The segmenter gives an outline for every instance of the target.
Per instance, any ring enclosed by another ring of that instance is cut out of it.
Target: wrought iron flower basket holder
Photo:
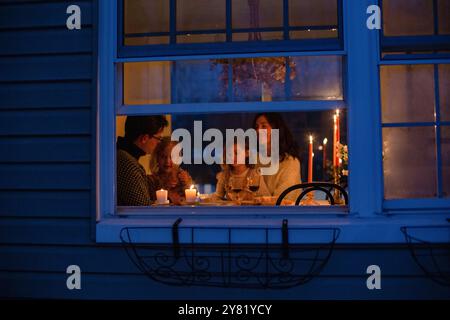
[[[178,219],[170,230],[165,230],[172,233],[172,244],[150,244],[143,241],[143,235],[152,233],[156,229],[147,227],[128,227],[121,230],[121,239],[129,257],[138,269],[152,280],[174,286],[197,286],[266,289],[281,289],[294,287],[307,283],[321,272],[329,260],[340,231],[336,228],[288,228],[288,221],[283,219],[282,228],[227,228],[195,227],[178,227],[182,219]],[[321,234],[329,239],[326,243],[316,244],[289,244],[289,239],[297,239],[296,236],[310,238]],[[222,244],[208,244],[197,238],[203,231],[221,235],[227,238]],[[236,233],[247,234],[247,239],[241,243],[235,243],[234,237]],[[255,241],[250,234],[255,232],[260,234],[266,242]]]
[[[415,227],[402,227],[401,230],[404,235],[413,259],[426,275],[432,280],[444,286],[450,286],[450,226],[420,226]],[[438,233],[442,234],[443,238],[446,238],[446,242],[434,243],[426,240],[426,235],[431,233],[435,234]]]

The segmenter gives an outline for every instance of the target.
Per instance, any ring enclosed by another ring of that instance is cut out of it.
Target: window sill
[[[192,215],[199,216],[213,216],[211,217],[223,216],[227,217],[234,216],[242,217],[257,216],[272,217],[277,218],[281,215],[313,215],[317,218],[317,215],[348,215],[348,206],[258,206],[247,206],[243,207],[235,206],[192,206],[170,206],[166,207],[162,206],[149,207],[145,208],[139,207],[119,207],[117,214],[120,216],[161,216],[166,217],[169,215],[173,216],[174,220],[179,217],[192,217]]]
[[[265,233],[261,231],[265,228],[272,229],[273,234],[269,236],[269,243],[281,243],[281,225],[283,219],[288,219],[289,233],[289,244],[310,244],[329,243],[330,235],[326,232],[302,232],[294,228],[339,228],[341,232],[336,244],[405,244],[405,237],[399,229],[404,226],[448,226],[448,214],[396,216],[377,216],[364,218],[353,215],[304,215],[297,214],[288,217],[279,211],[278,215],[264,216],[260,210],[257,217],[253,216],[251,210],[247,210],[245,216],[239,212],[220,216],[215,212],[214,216],[206,216],[194,211],[195,215],[184,212],[177,216],[172,210],[170,216],[160,214],[165,210],[158,210],[159,216],[120,216],[105,218],[98,222],[96,229],[98,243],[120,243],[120,232],[125,227],[140,227],[151,228],[152,232],[146,233],[140,242],[159,244],[172,244],[172,226],[176,219],[181,216],[183,220],[179,226],[180,230],[180,243],[190,243],[191,235],[185,228],[196,228],[195,243],[221,244],[229,242],[226,233],[220,233],[230,227],[233,231],[232,243],[248,243],[249,237],[253,243],[265,243]],[[448,235],[429,233],[428,241],[440,243],[448,242]],[[252,233],[251,238],[248,233]]]

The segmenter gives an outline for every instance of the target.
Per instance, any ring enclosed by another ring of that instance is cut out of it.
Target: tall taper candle
[[[309,149],[308,168],[308,181],[309,183],[313,181],[313,138],[310,134],[309,139]]]
[[[336,161],[337,157],[336,156],[337,152],[336,147],[337,149],[337,118],[335,113],[333,116],[333,150],[332,154],[333,158],[333,166],[335,169],[337,165]]]
[[[327,142],[328,142],[327,138],[324,138],[323,143],[323,173],[325,179],[326,169],[326,162]]]
[[[336,130],[336,145],[335,150],[340,143],[340,120],[339,109],[337,109],[336,112],[336,117],[335,115],[336,121]],[[336,151],[336,166],[340,166],[339,158],[338,156],[337,149]]]

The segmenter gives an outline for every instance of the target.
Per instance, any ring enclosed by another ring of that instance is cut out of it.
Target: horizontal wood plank
[[[30,137],[0,137],[0,163],[5,162],[13,163],[16,162],[50,162],[54,163],[61,162],[89,162],[91,159],[91,136],[59,137]]]
[[[13,244],[27,244],[66,245],[82,245],[93,244],[90,235],[91,219],[44,219],[20,218],[18,219],[1,217],[0,220],[0,245]]]
[[[0,47],[0,56],[19,55],[48,54],[75,53],[87,53],[92,52],[93,44],[92,29],[88,28],[74,31],[66,29],[34,31],[0,31],[0,43],[3,43]]]
[[[90,190],[91,186],[91,164],[0,164],[0,190]]]
[[[129,259],[123,247],[119,244],[111,246],[98,247],[94,246],[76,247],[26,246],[0,247],[0,256],[4,257],[0,262],[0,270],[48,271],[58,272],[67,264],[74,263],[83,267],[86,272],[97,273],[102,273],[106,271],[112,273],[139,274],[140,272]],[[328,263],[320,275],[330,277],[338,277],[365,276],[364,270],[375,261],[381,261],[384,263],[378,263],[383,271],[383,276],[389,277],[402,276],[421,277],[423,273],[413,260],[408,249],[376,249],[369,247],[363,249],[335,249]],[[399,265],[396,259],[400,259],[403,263]],[[351,265],[347,261],[352,261]]]
[[[0,202],[1,204],[0,217],[23,217],[44,218],[48,217],[71,218],[91,218],[91,193],[89,190],[85,191],[25,191],[18,190],[12,191],[4,190],[0,192]]]
[[[5,3],[0,2],[0,30],[7,29],[32,28],[59,27],[66,27],[66,21],[69,16],[66,12],[68,6],[72,5],[79,5],[81,12],[81,19],[82,27],[92,25],[92,5],[91,1],[79,1],[68,0],[55,2],[31,3],[22,4],[16,0],[5,4]]]
[[[29,109],[52,108],[65,108],[88,107],[92,106],[92,85],[90,80],[85,81],[61,82],[27,83],[0,84],[0,109]]]
[[[38,135],[85,135],[91,133],[91,110],[87,109],[57,109],[53,110],[38,110],[16,111],[0,111],[0,136],[23,135],[31,136]]]
[[[22,272],[0,272],[0,292],[7,297],[67,299],[142,299],[165,300],[192,300],[199,299],[206,300],[210,299],[231,300],[269,300],[274,298],[284,300],[339,299],[449,299],[448,288],[437,284],[426,278],[382,278],[382,290],[368,290],[366,284],[366,277],[340,277],[324,278],[318,277],[304,285],[285,290],[243,290],[239,288],[215,288],[183,286],[169,286],[154,281],[142,275],[129,275],[104,273],[98,274],[83,273],[83,269],[81,266],[81,290],[68,290],[66,286],[67,275],[64,269],[57,273]]]
[[[92,56],[88,54],[80,55],[67,55],[45,56],[15,57],[0,57],[0,82],[52,81],[59,80],[91,80],[92,72]]]

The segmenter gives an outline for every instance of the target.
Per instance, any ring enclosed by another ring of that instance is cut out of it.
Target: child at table
[[[168,197],[171,202],[175,204],[180,204],[185,195],[185,189],[189,189],[192,183],[192,179],[188,172],[182,169],[177,165],[174,164],[172,160],[171,154],[173,147],[178,143],[175,141],[171,141],[169,137],[164,137],[155,150],[152,160],[153,164],[152,169],[153,174],[149,176],[149,181],[152,190],[156,191],[157,190],[164,189],[168,191]]]
[[[247,147],[243,148],[236,143],[234,145],[234,163],[230,164],[221,164],[222,171],[217,174],[216,179],[217,177],[216,191],[214,197],[220,199],[233,200],[251,200],[256,196],[269,196],[270,194],[266,185],[260,173],[259,169],[256,168],[255,165],[249,164],[249,153]],[[245,152],[245,163],[238,163],[238,156],[241,152]],[[255,186],[253,193],[250,189],[251,186]],[[223,161],[226,162],[225,156]]]

